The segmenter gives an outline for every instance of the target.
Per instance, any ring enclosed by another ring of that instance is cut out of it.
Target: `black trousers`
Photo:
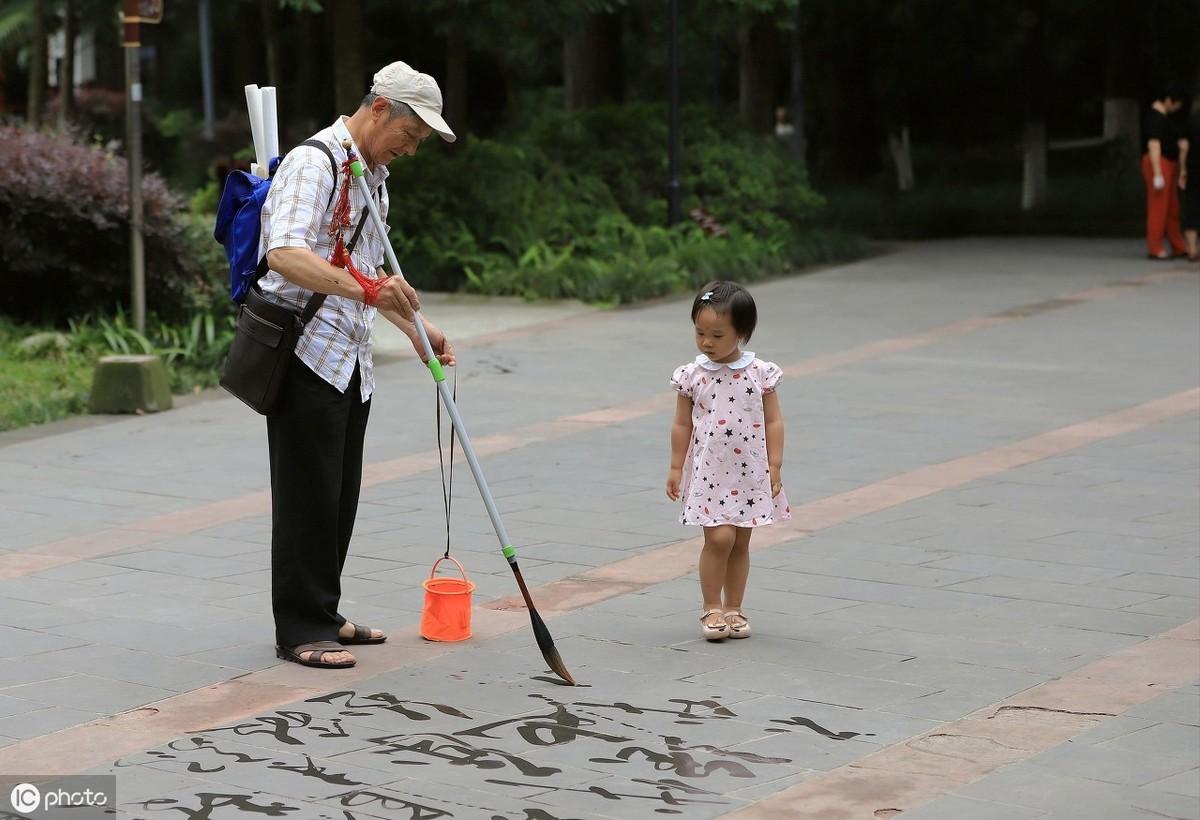
[[[361,483],[364,439],[371,402],[361,402],[359,373],[357,367],[345,394],[324,381],[297,357],[293,358],[278,410],[267,417],[272,493],[272,604],[278,645],[291,646],[312,641],[337,640],[337,630],[346,620],[338,612],[341,591],[340,580],[354,525]]]

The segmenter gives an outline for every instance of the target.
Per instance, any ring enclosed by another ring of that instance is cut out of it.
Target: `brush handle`
[[[440,398],[447,411],[462,446],[463,451],[498,539],[502,552],[512,568],[516,572],[516,556],[478,460],[465,425],[457,408],[440,363],[433,350],[424,327],[421,314],[417,311],[413,318],[429,368],[435,380]],[[403,273],[388,236],[387,230],[363,173],[361,161],[355,161],[351,167],[356,181],[366,203],[373,225],[382,237],[387,260],[394,275],[404,280]],[[533,610],[532,602],[523,581],[518,574],[518,581],[527,605]]]

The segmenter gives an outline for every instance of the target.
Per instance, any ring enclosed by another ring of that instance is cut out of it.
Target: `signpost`
[[[122,17],[126,72],[126,105],[127,157],[129,173],[130,235],[131,246],[132,308],[134,327],[140,333],[144,333],[146,309],[144,255],[144,207],[142,191],[142,154],[141,103],[143,95],[140,74],[141,23],[161,23],[163,0],[124,0]]]
[[[680,220],[680,178],[679,93],[678,16],[678,0],[669,0],[668,6],[669,22],[669,53],[668,62],[669,84],[669,162],[668,225],[673,225]]]

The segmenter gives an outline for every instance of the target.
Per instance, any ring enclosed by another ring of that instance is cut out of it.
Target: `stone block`
[[[95,414],[146,413],[167,410],[173,406],[165,365],[160,357],[151,355],[114,355],[101,358],[95,368],[89,403],[89,412]]]

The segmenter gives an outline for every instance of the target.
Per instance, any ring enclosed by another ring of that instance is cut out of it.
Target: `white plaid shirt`
[[[334,240],[328,232],[332,215],[331,191],[335,188],[328,156],[313,146],[299,146],[288,153],[279,166],[261,212],[260,255],[278,248],[305,248],[327,261],[333,253]],[[377,311],[361,302],[329,294],[306,328],[295,349],[296,355],[319,376],[343,393],[347,390],[357,364],[359,368],[361,398],[364,403],[373,395],[373,325]],[[368,218],[352,254],[356,268],[366,276],[375,278],[385,259],[384,238]],[[277,272],[270,269],[258,283],[269,299],[301,311],[313,293],[290,282]],[[343,117],[312,137],[327,144],[339,166],[338,192],[343,181],[340,166],[346,155],[340,141],[350,138]],[[358,185],[352,183],[350,192],[351,224],[344,236],[348,245],[366,205]],[[364,174],[372,192],[380,187],[389,174],[386,165]],[[380,207],[381,217],[386,221],[389,203],[386,186],[382,187]]]

